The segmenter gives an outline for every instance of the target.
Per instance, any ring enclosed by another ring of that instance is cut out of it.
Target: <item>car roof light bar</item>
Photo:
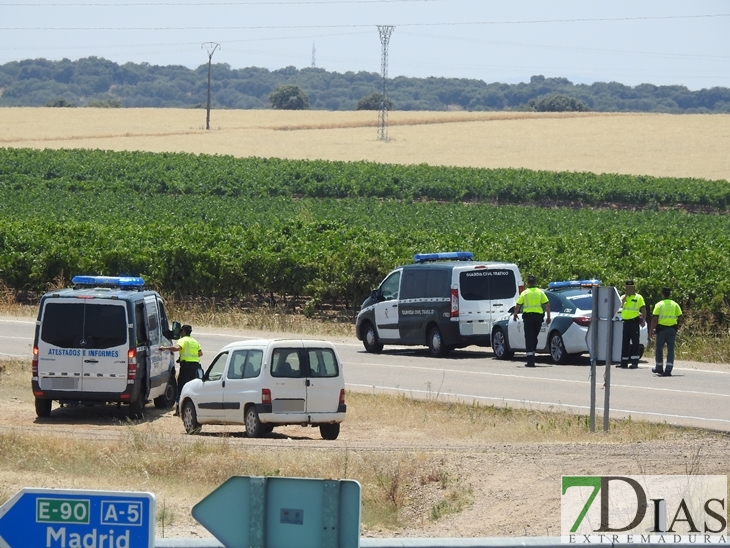
[[[469,261],[473,260],[473,252],[459,251],[457,252],[427,253],[419,254],[414,255],[414,263],[421,263],[430,261],[447,260]]]
[[[126,287],[133,288],[142,288],[145,284],[143,277],[119,276],[100,276],[78,275],[72,278],[72,282],[76,285],[91,286],[118,287],[122,288]]]
[[[553,281],[548,284],[548,289],[568,288],[573,287],[599,286],[601,283],[599,279],[590,279],[586,280],[560,281]]]

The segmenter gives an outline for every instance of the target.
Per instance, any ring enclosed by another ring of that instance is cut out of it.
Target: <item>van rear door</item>
[[[518,295],[518,281],[515,273],[516,269],[506,265],[481,265],[455,268],[454,278],[458,275],[459,295],[459,324],[461,336],[480,335],[489,335],[494,321],[506,314],[511,306],[513,306]]]
[[[286,347],[274,348],[271,355],[270,368],[272,411],[274,415],[279,415],[289,421],[306,422],[306,382],[304,358],[302,351],[303,344],[287,340]]]
[[[41,317],[41,326],[38,344],[39,358],[39,380],[41,390],[116,393],[124,392],[127,387],[127,353],[129,349],[128,336],[129,331],[126,306],[124,302],[118,301],[77,298],[54,298],[45,301]]]
[[[318,348],[306,347],[306,352],[308,371],[306,398],[306,411],[308,415],[313,415],[325,413],[334,413],[338,412],[340,391],[344,384],[341,374],[341,369],[334,351],[330,348]],[[311,420],[316,421],[316,417],[311,417]]]

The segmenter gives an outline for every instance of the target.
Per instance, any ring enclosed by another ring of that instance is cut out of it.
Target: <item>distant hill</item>
[[[595,112],[730,113],[730,89],[718,87],[694,91],[682,86],[659,86],[644,84],[632,87],[617,83],[574,84],[567,79],[532,76],[529,83],[510,84],[485,82],[473,79],[396,77],[388,81],[388,96],[395,110],[530,110],[555,95],[576,99]],[[128,63],[121,65],[95,56],[74,61],[37,59],[0,64],[0,106],[79,106],[185,108],[205,107],[207,99],[207,63],[193,70],[186,67]],[[380,90],[380,75],[372,72],[329,72],[325,69],[288,67],[273,71],[255,67],[233,69],[227,64],[214,64],[211,73],[212,107],[231,109],[270,109],[269,94],[281,84],[297,85],[306,93],[313,109],[334,110],[355,110],[360,99]]]

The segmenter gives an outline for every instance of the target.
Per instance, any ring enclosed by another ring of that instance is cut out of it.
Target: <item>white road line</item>
[[[439,392],[437,397],[452,397],[461,399],[476,400],[483,400],[514,403],[526,405],[537,405],[551,407],[559,407],[569,409],[586,410],[590,410],[590,406],[537,401],[511,398],[481,396],[469,394],[451,393]],[[633,410],[610,408],[611,412],[625,413],[631,415],[643,415],[670,418],[695,420],[705,422],[719,422],[725,424],[730,424],[730,420],[691,416]],[[396,392],[406,394],[421,394],[431,396],[435,394],[433,391],[410,389],[405,389],[382,386],[351,383],[346,383],[346,386]]]
[[[536,377],[513,374],[497,373],[486,371],[471,371],[459,369],[438,368],[410,365],[378,364],[376,363],[358,363],[358,365],[369,366],[383,366],[391,368],[425,370],[435,372],[464,373],[467,374],[506,378],[514,378],[522,380],[531,380],[550,381],[558,383],[577,384],[585,385],[590,384],[590,380],[578,380],[560,379],[545,377]],[[661,388],[620,384],[611,383],[611,388],[624,388],[660,392],[674,392],[684,394],[694,394],[708,396],[726,397],[730,398],[730,393],[718,393],[680,389]]]
[[[28,324],[33,325],[37,324],[35,320],[18,320],[0,319],[0,323],[13,323]]]
[[[30,353],[26,354],[22,354],[20,355],[16,354],[12,354],[4,353],[0,352],[0,356],[14,357],[21,358],[30,358]]]
[[[32,337],[22,337],[8,336],[0,335],[0,339],[6,339],[23,340],[32,341],[35,339]]]

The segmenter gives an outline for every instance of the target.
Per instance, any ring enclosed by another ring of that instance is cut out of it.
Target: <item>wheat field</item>
[[[579,171],[730,180],[730,115],[682,115],[630,113],[406,112],[389,112],[387,142],[378,140],[378,112],[369,111],[212,110],[210,130],[205,130],[205,109],[1,108],[0,113],[0,147],[59,148],[94,148],[110,150],[142,150],[156,152],[179,152],[300,159],[359,160],[387,163],[503,168],[507,167],[557,171]]]

